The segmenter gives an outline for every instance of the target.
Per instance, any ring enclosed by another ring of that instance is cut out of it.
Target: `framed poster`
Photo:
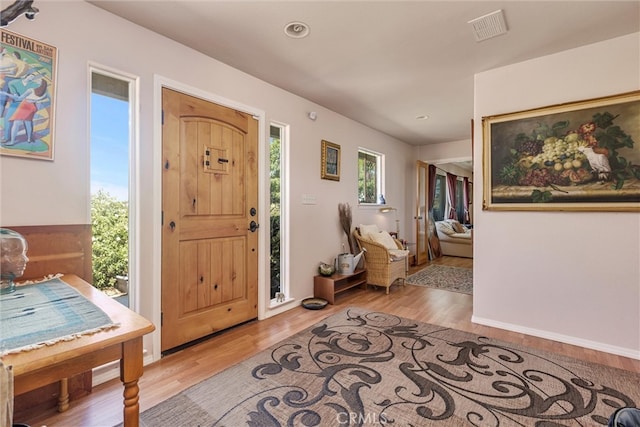
[[[321,178],[324,179],[339,181],[340,179],[340,145],[323,140],[322,139],[321,150]]]
[[[57,56],[57,49],[50,45],[0,28],[0,154],[34,159],[53,160],[54,146],[53,133]]]
[[[557,210],[586,211],[640,211],[640,105],[640,91],[507,114],[483,117],[483,210]]]

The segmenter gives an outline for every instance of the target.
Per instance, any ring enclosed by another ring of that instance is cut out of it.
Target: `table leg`
[[[69,401],[68,382],[68,378],[64,378],[59,381],[59,393],[58,404],[57,409],[58,407],[58,412],[65,412],[69,407]]]
[[[124,387],[124,407],[123,411],[124,421],[124,427],[139,427],[139,394],[138,379],[142,376],[143,370],[143,342],[142,337],[138,337],[126,342],[122,343],[122,358],[120,362],[120,377]]]

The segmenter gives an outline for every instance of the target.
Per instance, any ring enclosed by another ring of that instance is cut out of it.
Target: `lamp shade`
[[[397,209],[392,207],[384,207],[379,209],[379,211],[382,213],[394,212],[395,213],[396,231],[396,235],[399,236],[400,230],[399,224],[399,220],[397,214]]]

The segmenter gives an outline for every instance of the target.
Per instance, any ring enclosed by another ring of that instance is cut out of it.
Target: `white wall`
[[[156,129],[159,117],[153,117],[160,101],[155,94],[154,78],[172,81],[264,112],[263,135],[267,135],[270,120],[291,125],[290,173],[291,253],[290,280],[294,304],[313,294],[313,277],[320,261],[331,261],[340,251],[343,237],[338,218],[338,202],[349,202],[353,208],[354,225],[362,222],[394,225],[393,220],[373,209],[358,209],[357,204],[357,148],[363,146],[387,155],[387,202],[402,210],[407,203],[404,184],[407,165],[413,163],[413,148],[403,143],[241,72],[81,1],[39,3],[40,12],[34,21],[17,19],[8,29],[59,48],[55,131],[55,161],[50,162],[0,157],[0,222],[1,226],[72,224],[90,223],[89,199],[88,63],[96,63],[140,77],[140,216],[140,312],[158,325],[159,318],[160,266],[152,260],[159,247],[159,218],[160,198],[154,178],[160,175],[161,162],[153,162],[160,143]],[[322,138],[342,146],[342,169],[340,182],[320,180],[320,146]],[[302,205],[302,194],[315,195],[317,205]],[[154,348],[148,338],[144,345],[157,356],[157,337]],[[307,118],[308,111],[317,111],[318,117],[315,123]],[[266,287],[267,269],[260,274],[260,286]],[[266,227],[259,228],[264,249]],[[264,175],[262,189],[268,188]],[[263,141],[264,155],[269,154]],[[262,216],[269,210],[262,206]]]
[[[455,161],[471,160],[472,156],[472,144],[470,139],[468,140],[454,141],[446,143],[434,144],[426,145],[417,147],[418,158],[426,162],[433,163],[439,163]]]
[[[476,203],[474,235],[474,321],[593,348],[640,359],[640,214],[617,212],[527,212],[483,211],[480,203]],[[621,93],[640,89],[640,33],[618,38],[478,74],[475,79],[475,135],[482,135],[481,117]],[[474,174],[475,178],[474,200],[482,201],[482,161],[482,137],[476,138]]]

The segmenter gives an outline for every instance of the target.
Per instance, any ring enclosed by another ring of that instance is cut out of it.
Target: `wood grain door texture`
[[[257,225],[258,181],[257,167],[258,123],[251,115],[169,89],[163,88],[163,142],[162,307],[161,350],[164,351],[257,317],[258,241]]]

